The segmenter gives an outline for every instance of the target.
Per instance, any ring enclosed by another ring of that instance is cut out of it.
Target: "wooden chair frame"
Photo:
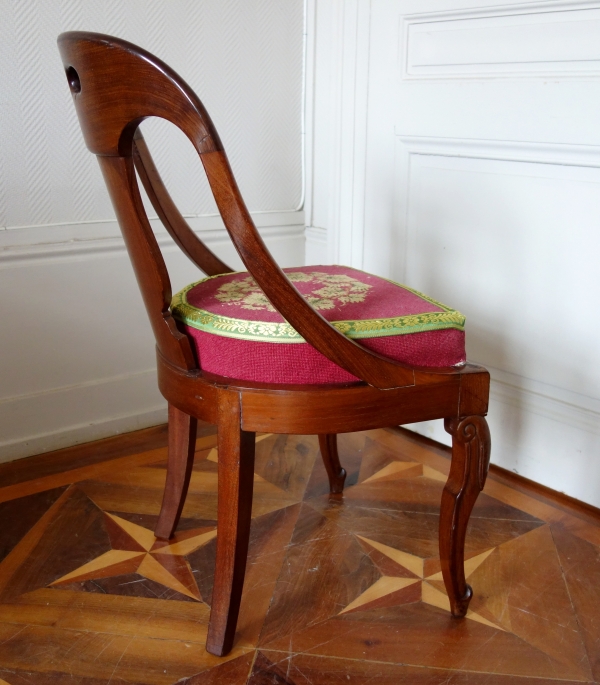
[[[333,493],[342,492],[345,475],[338,458],[335,434],[442,418],[453,440],[451,472],[442,494],[440,524],[440,554],[443,576],[454,617],[464,617],[472,594],[464,574],[464,545],[467,525],[473,505],[484,484],[489,464],[490,440],[486,419],[490,379],[487,370],[469,363],[459,368],[417,368],[396,362],[367,349],[341,334],[302,297],[273,259],[257,230],[240,194],[220,140],[208,114],[191,88],[162,61],[134,45],[107,35],[69,31],[58,38],[60,52],[86,144],[97,155],[130,256],[156,340],[159,388],[169,405],[168,470],[163,502],[155,532],[158,538],[170,538],[176,527],[184,504],[193,463],[197,418],[218,425],[218,530],[215,574],[207,651],[224,656],[233,644],[246,566],[252,506],[255,432],[317,435]],[[212,376],[201,371],[188,336],[179,330],[171,314],[171,286],[168,273],[142,203],[136,176],[136,170],[159,216],[178,246],[208,276],[232,271],[201,242],[182,217],[163,184],[138,127],[147,116],[165,118],[183,131],[198,152],[225,226],[245,266],[276,309],[317,351],[363,381],[342,385],[317,386],[269,385]]]

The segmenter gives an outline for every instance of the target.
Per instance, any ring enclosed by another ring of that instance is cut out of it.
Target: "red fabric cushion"
[[[172,313],[194,342],[202,368],[211,373],[238,379],[270,383],[318,384],[351,382],[358,379],[328,359],[303,340],[273,307],[248,272],[213,276],[186,287],[172,299]],[[412,365],[434,367],[458,365],[465,362],[464,318],[461,314],[407,287],[348,267],[338,266],[308,266],[284,270],[297,289],[322,315],[346,335],[366,347],[392,359]]]

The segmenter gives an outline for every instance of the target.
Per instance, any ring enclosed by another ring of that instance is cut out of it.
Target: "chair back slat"
[[[194,264],[209,276],[233,272],[233,269],[220,260],[196,235],[178,209],[167,190],[154,163],[150,152],[139,128],[134,136],[133,157],[136,169],[148,196],[161,221],[175,242]]]
[[[99,157],[100,165],[120,226],[124,227],[123,236],[155,337],[158,349],[169,361],[186,370],[198,368],[189,339],[179,331],[170,311],[172,295],[169,275],[159,247],[146,215],[135,177],[135,171],[131,157],[109,157]]]
[[[326,357],[357,377],[381,389],[415,384],[415,369],[370,351],[345,336],[320,315],[302,296],[275,262],[256,228],[241,196],[217,132],[201,102],[189,86],[163,62],[135,45],[103,34],[72,32],[59,36],[59,48],[87,147],[98,156],[129,252],[160,351],[172,363],[186,369],[194,369],[196,363],[187,337],[179,332],[170,313],[171,286],[166,267],[144,209],[134,171],[134,156],[139,161],[138,168],[165,225],[185,253],[206,273],[230,271],[223,263],[186,230],[158,175],[153,176],[151,161],[144,159],[144,145],[141,139],[136,151],[135,135],[141,122],[151,116],[166,119],[182,130],[199,153],[218,207],[228,232],[245,266],[274,306],[302,337]]]
[[[368,350],[345,336],[316,311],[292,284],[274,260],[256,228],[241,196],[224,151],[216,151],[200,155],[218,207],[233,243],[246,267],[273,305],[307,342],[329,359],[356,376],[377,387],[384,388],[396,387],[414,384],[414,370]]]
[[[191,88],[167,65],[146,51],[128,42],[102,34],[83,32],[67,32],[58,37],[58,44],[86,144],[90,151],[101,156],[130,156],[134,133],[144,119],[151,116],[163,118],[175,124],[188,136],[199,153],[223,149],[218,135],[206,110]]]

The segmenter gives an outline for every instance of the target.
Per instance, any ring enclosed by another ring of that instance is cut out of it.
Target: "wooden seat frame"
[[[233,644],[246,566],[252,505],[255,433],[317,434],[332,493],[342,492],[345,475],[337,455],[336,434],[442,418],[453,440],[450,474],[442,494],[440,524],[440,560],[453,616],[465,616],[472,593],[464,574],[464,547],[467,524],[476,499],[484,485],[489,464],[490,440],[486,419],[490,376],[485,369],[468,363],[460,368],[418,368],[395,362],[363,347],[339,332],[302,297],[273,259],[258,232],[240,194],[218,134],[197,95],[173,70],[149,53],[126,41],[96,33],[68,32],[58,38],[60,52],[86,144],[98,157],[156,338],[159,388],[169,405],[168,469],[164,498],[155,533],[158,538],[169,538],[176,528],[186,496],[193,463],[197,418],[218,425],[218,492],[217,551],[207,650],[219,656],[229,652]],[[225,226],[245,266],[276,309],[317,351],[363,381],[351,384],[322,386],[266,385],[203,374],[188,336],[179,330],[170,310],[172,292],[168,273],[142,203],[136,176],[136,169],[158,215],[179,247],[207,276],[233,271],[201,242],[178,211],[159,177],[138,126],[146,117],[160,117],[180,128],[198,152]]]

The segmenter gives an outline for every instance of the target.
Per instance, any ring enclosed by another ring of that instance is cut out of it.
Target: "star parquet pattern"
[[[490,477],[473,513],[468,533],[465,568],[475,594],[465,620],[451,618],[437,551],[440,496],[449,466],[446,452],[403,431],[389,429],[339,436],[340,457],[349,475],[344,496],[330,496],[315,436],[258,436],[248,570],[234,651],[222,660],[204,650],[210,609],[216,542],[217,464],[216,437],[209,426],[202,426],[188,498],[176,536],[170,541],[157,541],[152,533],[160,507],[166,470],[164,432],[119,452],[101,442],[87,461],[75,449],[30,460],[44,467],[29,480],[23,467],[0,466],[0,685],[123,685],[270,685],[403,685],[535,685],[563,683],[600,683],[600,519],[561,507]]]

